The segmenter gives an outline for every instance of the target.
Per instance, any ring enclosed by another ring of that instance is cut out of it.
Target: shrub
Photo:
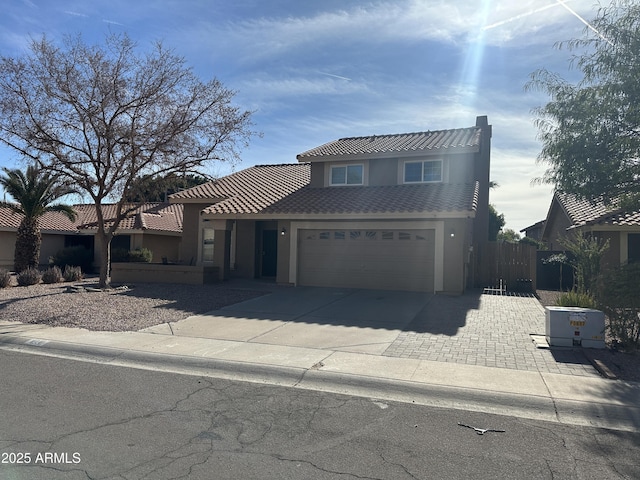
[[[83,276],[81,268],[76,266],[70,266],[66,265],[64,271],[63,275],[65,282],[79,281],[83,279]]]
[[[151,263],[153,255],[150,249],[144,248],[133,250],[128,252],[128,262],[138,262]]]
[[[55,254],[53,258],[53,264],[61,268],[68,266],[75,266],[79,267],[84,271],[90,271],[93,263],[93,253],[88,249],[82,246],[66,247]]]
[[[58,283],[63,280],[63,276],[61,271],[58,266],[53,266],[46,270],[42,275],[42,279],[43,283],[49,284]]]
[[[597,280],[600,273],[601,263],[602,257],[609,247],[609,240],[601,241],[598,238],[591,236],[586,237],[578,234],[570,238],[564,238],[560,242],[567,250],[573,254],[573,259],[569,261],[574,271],[575,288],[580,292],[586,292],[594,295],[597,284]]]
[[[605,313],[608,319],[608,330],[611,337],[627,349],[640,348],[640,263],[631,263],[607,271],[601,276],[598,287],[598,300],[600,309]]]
[[[129,260],[129,250],[125,248],[116,248],[111,250],[111,261],[114,262],[128,262]]]
[[[35,285],[41,282],[42,276],[38,269],[30,268],[24,270],[18,274],[17,279],[18,285],[22,286],[26,286]]]
[[[575,290],[570,291],[561,293],[556,301],[556,306],[570,307],[574,307],[589,308],[593,309],[597,308],[597,303],[595,298],[591,295],[587,293],[582,293]]]
[[[9,271],[5,269],[0,269],[0,288],[5,288],[11,285],[11,275]]]

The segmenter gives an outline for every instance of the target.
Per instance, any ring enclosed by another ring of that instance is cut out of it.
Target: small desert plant
[[[62,272],[58,266],[53,266],[46,270],[42,275],[42,281],[46,284],[50,284],[62,282],[63,278]]]
[[[640,348],[640,263],[636,262],[607,270],[601,277],[598,290],[598,299],[600,308],[608,318],[608,331],[613,339],[627,349],[635,349]]]
[[[11,275],[9,271],[5,269],[0,269],[0,288],[5,288],[9,286],[10,286],[11,280]]]
[[[556,306],[571,307],[576,307],[596,309],[597,307],[597,303],[594,297],[588,293],[584,293],[573,290],[572,291],[564,292],[559,295],[556,301]]]
[[[128,252],[128,262],[141,262],[148,263],[152,261],[153,256],[152,251],[146,248],[142,248],[140,249],[132,250]]]
[[[53,264],[61,268],[68,265],[80,267],[83,271],[89,271],[91,268],[93,260],[93,255],[92,251],[82,246],[76,246],[72,247],[67,247],[57,252],[53,258]]]
[[[83,279],[83,274],[81,268],[76,266],[70,266],[65,266],[63,277],[65,282],[79,281]]]
[[[41,282],[42,276],[38,269],[31,268],[27,268],[18,274],[17,279],[18,285],[22,286],[26,286],[35,285]]]

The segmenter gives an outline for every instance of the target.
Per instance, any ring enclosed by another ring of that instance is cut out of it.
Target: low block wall
[[[220,281],[219,272],[219,268],[207,266],[170,265],[147,263],[112,263],[111,272],[111,281],[114,283],[131,283],[135,282],[146,283],[166,283],[195,284],[216,283]]]

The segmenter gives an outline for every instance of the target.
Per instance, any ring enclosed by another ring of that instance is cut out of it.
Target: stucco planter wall
[[[206,266],[171,265],[151,263],[113,263],[111,270],[111,280],[115,283],[128,283],[132,282],[149,283],[167,283],[194,284],[215,283],[219,281],[219,267]]]

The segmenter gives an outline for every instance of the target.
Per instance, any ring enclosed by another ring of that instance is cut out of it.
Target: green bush
[[[11,285],[11,275],[9,271],[5,269],[0,269],[0,288],[5,288]]]
[[[53,266],[46,270],[42,275],[42,279],[43,283],[47,284],[60,283],[63,279],[63,274],[58,266]]]
[[[582,293],[575,290],[571,290],[573,291],[564,292],[559,295],[556,301],[556,306],[571,307],[576,307],[596,309],[597,305],[596,299],[591,295],[587,293]]]
[[[600,278],[598,286],[598,301],[600,309],[605,313],[608,319],[608,330],[611,337],[627,349],[635,349],[640,348],[640,263],[631,263],[606,271]]]
[[[125,248],[116,248],[111,250],[111,261],[114,262],[128,262],[129,260],[129,250]]]
[[[61,268],[68,266],[75,266],[79,267],[84,271],[90,271],[93,263],[93,253],[88,249],[82,246],[66,247],[55,254],[53,258],[53,264]]]
[[[65,266],[63,275],[65,282],[79,281],[83,279],[83,276],[81,268],[76,266],[69,266]]]
[[[18,285],[22,286],[26,286],[35,285],[41,282],[42,276],[38,269],[30,268],[24,270],[18,274],[17,279]]]
[[[133,250],[128,252],[128,262],[136,262],[151,263],[153,255],[150,249],[144,248]]]

